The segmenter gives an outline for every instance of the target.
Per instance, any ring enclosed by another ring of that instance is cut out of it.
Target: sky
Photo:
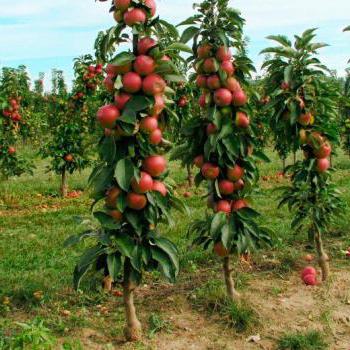
[[[89,0],[0,0],[0,67],[26,65],[31,78],[35,79],[41,71],[46,73],[45,86],[49,88],[50,73],[52,68],[64,70],[67,81],[71,81],[73,77],[73,58],[88,53],[93,53],[93,44],[98,32],[114,25],[112,15],[108,13],[110,2],[97,2]],[[337,70],[339,75],[343,75],[350,55],[350,32],[345,33],[341,30],[350,24],[350,0],[231,0],[229,5],[239,9],[246,20],[245,31],[250,40],[248,50],[258,70],[263,60],[263,56],[259,56],[259,51],[271,44],[265,37],[272,34],[284,34],[290,36],[301,33],[307,28],[318,27],[318,41],[325,42],[332,45],[321,50],[320,58],[329,68]],[[172,23],[177,24],[194,13],[191,0],[158,0],[158,14],[163,18]]]

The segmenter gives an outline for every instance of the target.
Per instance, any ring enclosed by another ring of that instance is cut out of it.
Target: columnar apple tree
[[[52,138],[41,150],[43,157],[51,157],[51,162],[50,169],[61,176],[60,194],[64,197],[68,194],[68,175],[85,168],[89,163],[89,153],[88,140],[86,136],[92,118],[87,107],[87,101],[95,92],[102,77],[103,69],[102,64],[93,64],[91,56],[87,55],[75,60],[75,79],[72,93],[68,94],[64,88],[64,82],[60,74],[54,76],[54,92],[51,97],[51,107],[54,114],[50,116],[50,124],[55,126],[51,128]]]
[[[194,179],[198,186],[204,179],[208,185],[208,206],[214,213],[209,212],[205,220],[198,220],[191,225],[190,231],[198,233],[194,243],[202,245],[206,249],[214,245],[214,252],[223,259],[224,273],[228,296],[233,300],[240,296],[235,289],[230,264],[231,254],[245,254],[270,241],[269,232],[257,224],[256,219],[259,215],[252,207],[250,196],[259,176],[255,161],[256,157],[267,158],[254,148],[256,141],[256,128],[252,120],[252,110],[247,92],[249,88],[247,80],[253,67],[245,52],[243,41],[243,29],[244,21],[239,12],[228,7],[228,0],[207,0],[196,6],[199,13],[182,23],[189,26],[184,32],[182,36],[186,42],[193,38],[193,56],[189,58],[196,72],[193,78],[201,92],[199,100],[201,112],[188,123],[188,139],[185,147],[191,160],[200,170]],[[234,49],[233,54],[230,48]]]
[[[300,36],[295,36],[294,46],[286,36],[272,36],[268,38],[279,43],[278,47],[267,48],[262,52],[273,54],[273,57],[264,63],[268,73],[266,89],[268,94],[271,98],[270,104],[274,107],[274,123],[294,151],[301,149],[304,154],[304,159],[287,168],[287,172],[292,173],[292,182],[290,186],[285,187],[280,206],[287,205],[295,214],[292,224],[292,228],[299,232],[303,229],[307,230],[310,236],[314,239],[318,254],[323,280],[329,276],[329,268],[328,257],[324,250],[322,240],[322,234],[326,232],[335,214],[340,213],[341,203],[337,191],[331,181],[330,163],[329,158],[332,152],[331,142],[336,142],[338,138],[338,132],[333,121],[337,118],[336,98],[334,98],[332,89],[329,88],[329,82],[325,74],[328,70],[319,60],[316,56],[318,50],[327,44],[312,42],[316,35],[314,28],[306,31]]]
[[[131,341],[139,339],[141,335],[141,325],[137,317],[134,302],[134,291],[141,282],[144,271],[160,268],[168,280],[174,281],[179,269],[178,250],[172,242],[161,236],[157,225],[162,222],[173,223],[169,210],[173,207],[184,209],[182,204],[174,196],[171,186],[167,185],[167,161],[164,154],[164,148],[168,145],[162,134],[170,112],[173,90],[168,88],[167,82],[182,80],[168,54],[187,48],[182,43],[173,43],[164,48],[157,39],[158,35],[169,30],[176,30],[173,26],[155,16],[157,6],[153,0],[117,0],[112,3],[112,11],[117,24],[105,33],[100,33],[97,40],[97,55],[107,62],[105,84],[109,92],[106,104],[98,110],[97,119],[105,133],[99,144],[99,163],[90,176],[95,202],[93,214],[99,223],[95,231],[84,233],[80,238],[93,236],[96,240],[96,245],[85,253],[77,265],[74,274],[75,284],[77,288],[82,277],[92,267],[101,268],[111,277],[114,283],[122,284],[126,319],[125,338]],[[115,47],[124,42],[130,42],[133,46],[128,50],[115,54]]]
[[[2,177],[7,178],[13,176],[19,176],[26,172],[31,172],[31,167],[29,163],[19,155],[15,145],[21,141],[21,137],[28,134],[27,116],[24,111],[22,101],[24,97],[28,97],[29,91],[29,79],[23,66],[22,66],[17,69],[3,67],[0,83],[0,173]]]

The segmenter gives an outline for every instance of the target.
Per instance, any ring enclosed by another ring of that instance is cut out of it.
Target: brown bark
[[[125,310],[126,321],[126,325],[124,329],[124,335],[127,341],[137,341],[141,339],[142,333],[142,329],[141,324],[138,319],[136,313],[136,309],[134,303],[134,292],[137,286],[130,280],[130,263],[129,259],[126,259],[124,269],[123,297]]]
[[[65,168],[62,173],[61,179],[61,183],[60,192],[62,197],[66,197],[68,193],[68,188],[67,177],[67,173]]]
[[[330,272],[329,264],[329,260],[328,256],[325,252],[323,246],[321,235],[318,231],[315,234],[315,242],[318,255],[318,262],[322,272],[322,280],[325,281],[328,279]]]
[[[228,297],[233,301],[235,301],[239,300],[240,296],[240,294],[236,291],[234,283],[232,276],[232,270],[230,266],[230,257],[226,257],[225,256],[223,265],[225,281],[227,292]]]
[[[193,187],[194,185],[194,178],[192,173],[192,169],[191,165],[187,165],[187,172],[188,176],[187,178],[189,186],[189,187]]]

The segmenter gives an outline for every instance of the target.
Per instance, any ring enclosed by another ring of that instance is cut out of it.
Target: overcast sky
[[[89,0],[0,0],[0,66],[16,66],[23,63],[28,67],[31,77],[35,78],[41,71],[45,72],[48,79],[52,68],[64,69],[67,80],[72,80],[72,59],[80,55],[93,52],[93,43],[98,31],[108,28],[113,25],[113,20],[108,11],[110,2],[97,2]],[[250,38],[249,53],[258,70],[263,58],[257,54],[270,43],[264,38],[271,34],[285,34],[289,35],[298,34],[308,28],[319,27],[318,34],[318,40],[332,45],[321,50],[321,59],[332,69],[336,69],[341,76],[347,65],[347,61],[350,56],[350,33],[342,33],[342,29],[350,23],[350,0],[238,0],[229,2],[234,7],[239,9],[246,20],[246,35]],[[158,12],[161,17],[173,23],[177,23],[192,14],[192,0],[158,0]]]

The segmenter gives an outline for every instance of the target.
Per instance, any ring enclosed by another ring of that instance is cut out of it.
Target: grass
[[[78,329],[93,329],[107,344],[122,334],[124,320],[121,299],[100,293],[100,279],[97,275],[83,281],[82,290],[78,293],[72,290],[72,272],[77,259],[88,243],[82,243],[76,248],[65,249],[62,244],[68,236],[84,229],[74,220],[74,216],[88,216],[92,200],[85,194],[75,199],[62,199],[58,197],[59,177],[46,171],[47,162],[38,159],[32,154],[36,167],[34,176],[24,176],[0,183],[0,326],[3,336],[0,340],[16,338],[21,332],[16,322],[34,325],[37,319],[43,319],[50,336],[60,339],[63,349],[79,349],[79,341],[74,338]],[[175,241],[181,253],[181,272],[179,283],[185,284],[191,289],[188,293],[197,297],[193,304],[213,313],[217,311],[227,324],[239,332],[244,332],[258,326],[258,317],[247,305],[240,306],[227,302],[224,297],[220,263],[211,251],[203,252],[200,248],[192,247],[186,234],[189,223],[195,218],[205,216],[205,202],[201,197],[205,192],[203,188],[191,189],[191,196],[183,199],[191,209],[190,217],[174,212],[176,227],[161,226],[163,234]],[[267,181],[261,181],[261,189],[255,196],[254,207],[263,214],[261,221],[274,232],[274,248],[255,255],[256,273],[266,274],[272,273],[278,277],[286,278],[299,267],[300,258],[305,252],[307,237],[305,232],[292,233],[290,229],[291,214],[285,209],[277,210],[277,193],[274,188],[288,181],[275,176],[280,169],[281,164],[276,155],[269,151],[272,162],[268,164],[261,164],[261,175],[269,177]],[[332,264],[345,269],[348,263],[341,252],[350,246],[350,238],[348,234],[348,221],[346,217],[337,221],[332,233],[326,237],[326,248],[333,258]],[[335,181],[341,191],[346,204],[346,216],[349,217],[350,193],[350,159],[341,153],[334,162],[340,167],[334,175]],[[171,175],[178,185],[177,192],[180,197],[189,190],[186,184],[186,175],[179,163],[171,163]],[[71,189],[80,190],[85,189],[90,168],[82,173],[71,176],[69,182]],[[240,272],[236,277],[238,289],[244,289],[254,277],[249,272]],[[148,274],[145,283],[164,283],[159,274]],[[165,329],[164,320],[155,318],[149,329]],[[282,288],[271,287],[271,293],[277,295]],[[101,306],[108,308],[107,313],[101,313]],[[65,315],[64,310],[71,312],[69,316]]]
[[[316,331],[310,331],[303,334],[302,333],[288,334],[284,335],[283,337],[279,339],[278,344],[278,350],[325,350],[329,348],[323,337],[321,333]]]

